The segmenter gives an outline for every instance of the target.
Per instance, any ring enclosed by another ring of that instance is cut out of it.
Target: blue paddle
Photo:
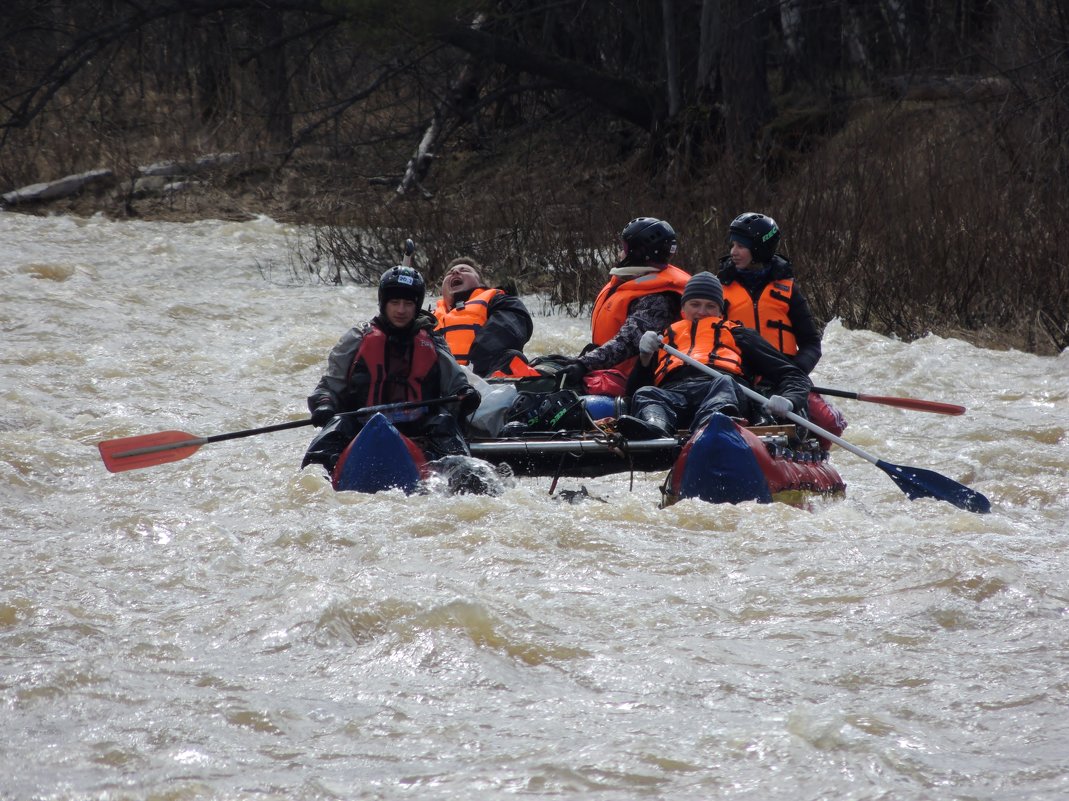
[[[870,462],[882,470],[912,499],[928,497],[948,502],[962,509],[973,512],[988,513],[992,505],[987,497],[945,476],[930,470],[893,464],[885,461],[841,438],[793,412],[788,412],[786,416],[794,423],[807,429]],[[671,346],[662,343],[663,350],[710,375],[717,376],[719,372]],[[737,381],[736,386],[750,399],[767,407],[768,399]]]

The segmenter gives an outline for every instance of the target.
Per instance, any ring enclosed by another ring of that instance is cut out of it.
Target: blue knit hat
[[[715,300],[723,310],[723,288],[717,277],[708,271],[704,271],[695,275],[688,280],[683,291],[681,303],[686,303],[689,299],[696,298]]]

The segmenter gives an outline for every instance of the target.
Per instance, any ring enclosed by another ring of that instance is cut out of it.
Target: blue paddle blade
[[[912,499],[928,497],[949,502],[958,507],[967,511],[981,513],[988,513],[992,505],[986,496],[934,471],[912,467],[904,467],[879,460],[874,464],[881,469]]]

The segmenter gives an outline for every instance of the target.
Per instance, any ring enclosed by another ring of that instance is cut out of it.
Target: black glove
[[[336,415],[337,411],[333,404],[326,402],[322,402],[312,411],[311,415],[312,425],[317,428],[323,427]]]
[[[461,415],[466,417],[475,411],[479,406],[481,402],[481,394],[473,387],[467,386],[458,393],[459,399],[459,411]]]
[[[576,362],[559,371],[556,376],[559,380],[559,386],[563,387],[576,386],[582,386],[584,376],[589,372],[588,368],[580,362]]]

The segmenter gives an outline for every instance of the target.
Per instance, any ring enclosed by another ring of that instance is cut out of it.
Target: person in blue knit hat
[[[682,318],[663,331],[647,331],[639,341],[639,363],[629,378],[628,393],[632,396],[631,413],[620,417],[617,422],[619,432],[630,440],[675,436],[680,428],[697,432],[715,412],[751,423],[775,422],[764,419],[766,414],[782,417],[789,411],[804,415],[812,385],[806,373],[791,362],[753,330],[723,318],[723,289],[719,280],[709,272],[701,272],[688,279],[682,295]],[[760,409],[736,389],[736,382],[742,382],[752,388],[758,376],[774,391],[766,407]],[[661,344],[668,344],[718,371],[720,375],[713,377],[663,350]]]

